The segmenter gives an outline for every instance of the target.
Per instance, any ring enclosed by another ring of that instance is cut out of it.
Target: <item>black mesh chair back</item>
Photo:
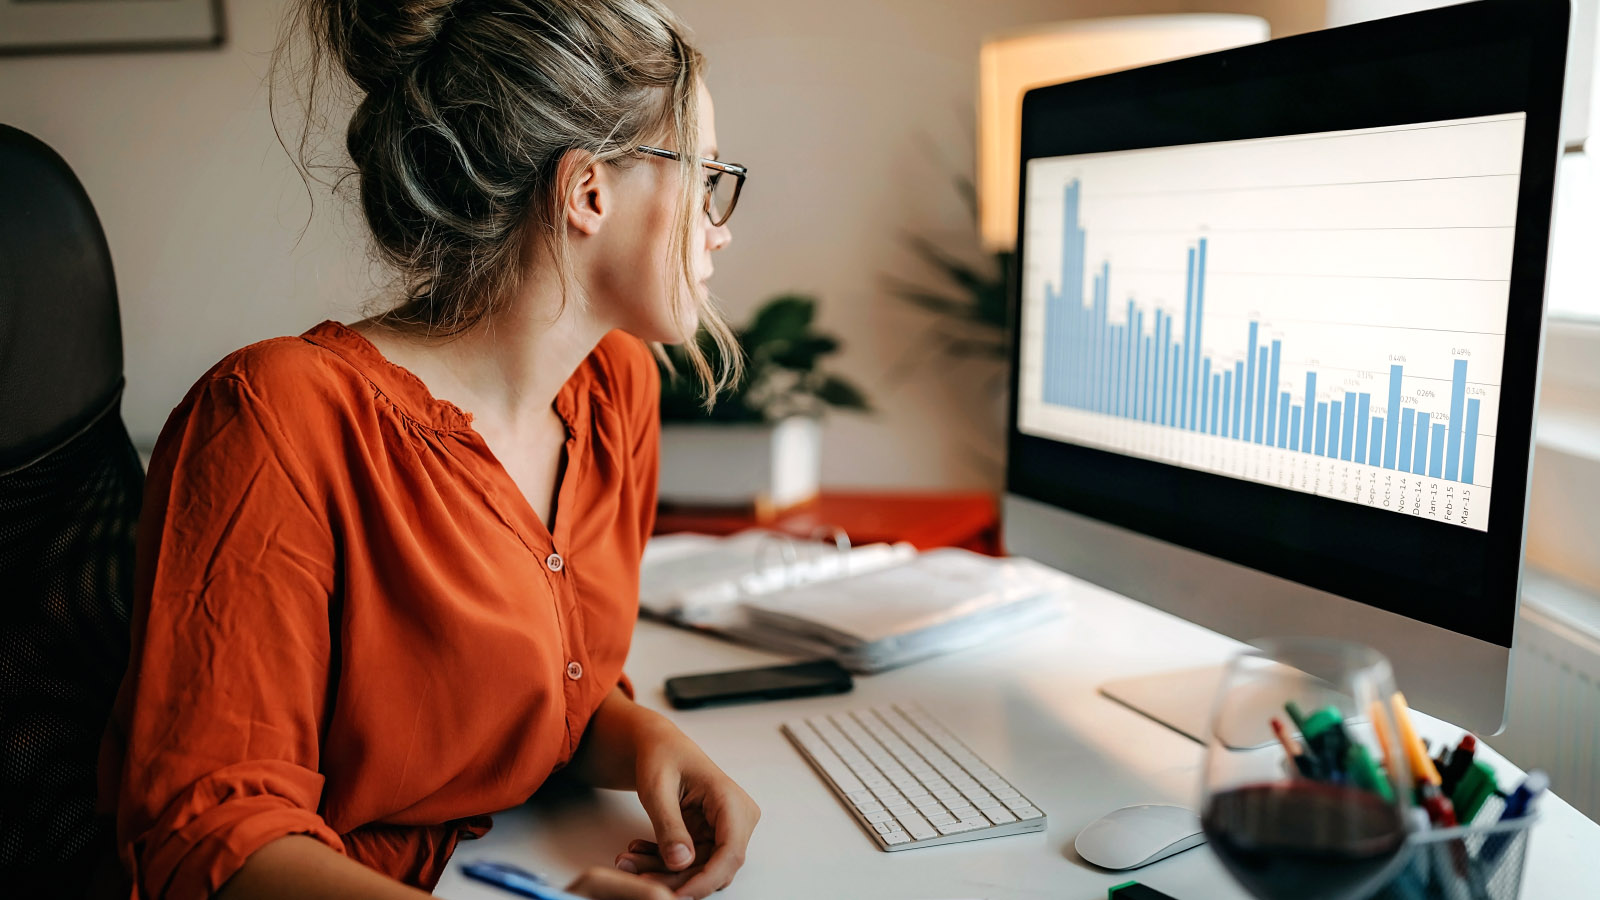
[[[127,660],[135,530],[144,474],[120,416],[123,362],[118,307],[108,245],[88,196],[66,163],[45,144],[14,128],[0,125],[0,894],[20,896],[81,896],[109,844],[108,824],[94,814],[98,746]]]

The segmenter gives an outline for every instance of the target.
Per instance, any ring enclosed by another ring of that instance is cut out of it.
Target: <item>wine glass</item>
[[[1226,669],[1215,705],[1203,772],[1202,827],[1213,849],[1233,877],[1258,900],[1359,900],[1372,894],[1400,866],[1407,830],[1411,779],[1390,703],[1396,692],[1391,665],[1379,652],[1358,644],[1324,639],[1269,639],[1235,656]]]

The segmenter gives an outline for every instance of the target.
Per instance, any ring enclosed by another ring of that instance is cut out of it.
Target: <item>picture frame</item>
[[[210,49],[222,46],[225,36],[223,0],[0,0],[0,55],[107,52],[147,50]]]

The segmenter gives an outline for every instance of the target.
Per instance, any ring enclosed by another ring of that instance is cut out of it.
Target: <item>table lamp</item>
[[[980,229],[986,250],[1007,253],[1015,249],[1021,98],[1028,89],[1122,69],[1259,42],[1269,37],[1269,24],[1261,17],[1225,14],[1173,14],[1090,19],[1040,26],[996,36],[983,42],[980,58],[978,169],[979,173]]]

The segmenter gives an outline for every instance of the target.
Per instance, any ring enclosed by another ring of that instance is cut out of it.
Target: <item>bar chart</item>
[[[1024,233],[1023,384],[1019,420],[1023,431],[1483,530],[1487,526],[1523,117],[1502,116],[1456,122],[1030,161]]]

